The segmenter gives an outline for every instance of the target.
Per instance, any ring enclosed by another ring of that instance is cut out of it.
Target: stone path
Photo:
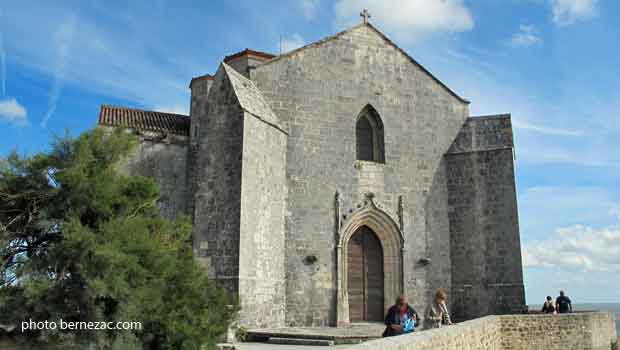
[[[280,345],[265,343],[240,343],[235,345],[236,350],[266,350],[270,349],[275,350],[321,350],[344,349],[352,345],[321,346],[313,346],[291,345]]]
[[[296,338],[313,339],[325,339],[334,340],[338,343],[350,342],[354,343],[371,339],[380,338],[382,333],[385,329],[385,325],[381,323],[358,323],[345,327],[292,327],[261,329],[253,329],[248,332],[249,336],[266,337]]]
[[[341,349],[347,348],[352,344],[380,337],[385,327],[382,323],[359,323],[344,327],[291,327],[264,329],[255,329],[249,330],[248,335],[253,342],[239,343],[234,344],[235,350],[265,350],[269,349],[280,350],[318,350]],[[305,342],[325,342],[335,344],[331,346],[311,345],[299,345]],[[287,344],[281,344],[267,343],[268,339],[274,340],[275,338],[291,343]]]

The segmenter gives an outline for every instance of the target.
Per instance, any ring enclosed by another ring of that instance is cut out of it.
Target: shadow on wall
[[[424,297],[424,309],[431,304],[435,291],[439,288],[444,288],[451,292],[451,270],[450,255],[441,255],[449,250],[450,242],[450,230],[447,181],[447,166],[445,158],[443,156],[432,173],[432,181],[429,188],[424,203],[425,223],[425,245],[427,250],[424,259],[418,261],[417,267],[425,268],[427,285]],[[452,301],[450,304],[455,305]]]

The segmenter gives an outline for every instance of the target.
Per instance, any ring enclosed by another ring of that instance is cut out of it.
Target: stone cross
[[[371,16],[368,10],[364,8],[362,12],[360,12],[360,15],[363,19],[363,23],[368,23],[368,21]]]

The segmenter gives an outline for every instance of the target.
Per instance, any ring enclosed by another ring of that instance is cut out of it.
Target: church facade
[[[519,313],[525,306],[514,170],[514,147],[510,115],[470,117],[468,101],[457,95],[368,22],[278,57],[249,49],[225,58],[215,74],[192,78],[190,117],[102,105],[99,125],[133,129],[140,137],[140,147],[123,165],[128,172],[153,177],[161,189],[160,209],[168,218],[187,213],[194,222],[193,244],[196,257],[217,284],[227,289],[240,303],[239,324],[249,328],[292,326],[339,326],[357,322],[380,321],[398,294],[406,294],[415,308],[423,311],[438,287],[448,289],[453,318],[463,320],[490,314]]]

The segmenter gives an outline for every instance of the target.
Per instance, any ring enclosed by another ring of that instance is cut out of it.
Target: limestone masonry
[[[367,22],[278,57],[249,49],[226,57],[215,74],[192,78],[190,117],[102,105],[99,125],[133,129],[141,138],[140,148],[122,165],[127,172],[152,177],[161,188],[160,208],[168,218],[187,213],[194,221],[194,249],[198,260],[217,284],[227,289],[241,303],[240,324],[248,328],[294,326],[336,326],[355,322],[378,321],[397,295],[404,292],[421,314],[437,288],[444,287],[450,292],[453,317],[458,321],[493,314],[521,313],[525,308],[513,156],[514,145],[510,115],[475,117],[469,115],[469,102],[456,94]]]
[[[617,349],[617,337],[612,314],[605,312],[583,313],[555,315],[519,315],[489,316],[447,327],[395,337],[380,339],[366,342],[346,348],[352,350],[417,350],[421,349],[436,350],[460,350],[464,349],[475,350],[612,350]]]

